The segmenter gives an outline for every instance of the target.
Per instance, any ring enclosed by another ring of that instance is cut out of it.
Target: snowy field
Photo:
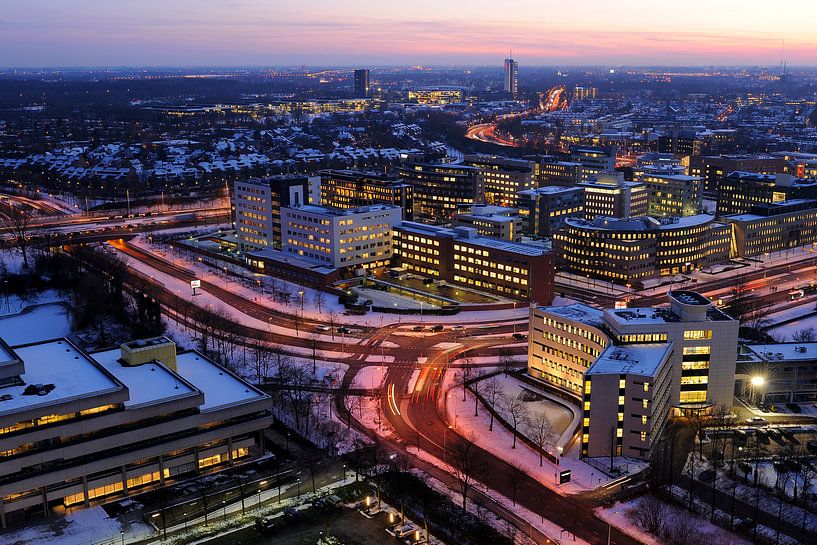
[[[387,368],[383,366],[367,366],[360,369],[354,377],[352,384],[352,389],[374,389],[382,387],[386,377],[387,372]]]
[[[38,306],[28,307],[21,313],[0,317],[0,336],[11,346],[68,336],[71,332],[69,311],[63,304],[55,303],[48,303]]]

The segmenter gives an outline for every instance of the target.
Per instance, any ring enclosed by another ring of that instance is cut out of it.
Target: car
[[[436,332],[440,332],[444,330],[444,326],[440,324],[438,324],[431,327],[432,332],[433,331]]]
[[[521,340],[519,341],[527,340],[527,335],[522,333],[514,333],[511,337],[515,340]]]
[[[746,423],[752,425],[764,424],[768,421],[765,418],[761,417],[751,417],[746,419]]]
[[[274,517],[269,516],[265,517],[260,517],[256,518],[255,523],[255,527],[258,532],[262,534],[268,534],[272,533],[275,529],[275,524]]]
[[[412,327],[412,331],[419,332],[423,331],[423,326],[419,325]]]
[[[456,325],[452,327],[452,330],[457,331],[464,331],[465,329],[466,328],[462,325]]]
[[[300,521],[302,517],[300,512],[295,509],[290,507],[284,510],[283,517],[287,520],[293,523]]]
[[[396,529],[394,533],[395,537],[400,538],[406,537],[417,529],[413,524],[406,524]]]
[[[324,332],[330,332],[331,330],[331,326],[325,325],[318,325],[316,328],[317,331]]]
[[[340,327],[337,329],[338,333],[345,334],[349,334],[353,331],[349,328],[344,326],[345,327]]]

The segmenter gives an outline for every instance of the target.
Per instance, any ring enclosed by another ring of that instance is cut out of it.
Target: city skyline
[[[341,5],[322,0],[312,2],[308,11],[291,0],[269,3],[260,0],[148,2],[119,2],[114,6],[95,0],[71,0],[55,5],[51,2],[9,0],[0,19],[0,67],[129,66],[258,66],[327,65],[498,65],[511,48],[522,65],[654,65],[677,66],[724,65],[779,65],[784,58],[790,66],[814,64],[817,38],[808,26],[817,14],[817,6],[801,0],[787,0],[773,10],[746,9],[746,3],[727,0],[714,4],[695,0],[686,3],[683,11],[669,13],[641,0],[628,0],[611,5],[590,0],[581,0],[570,10],[562,10],[556,3],[521,0],[501,5],[488,1],[435,3],[421,0],[409,6],[371,6],[363,0],[352,0]]]

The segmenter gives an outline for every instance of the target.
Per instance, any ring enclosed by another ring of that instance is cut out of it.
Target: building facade
[[[788,174],[761,174],[749,172],[732,172],[719,180],[717,196],[717,215],[722,216],[750,213],[754,206],[781,203],[791,199],[817,199],[817,180],[798,179]]]
[[[689,164],[689,174],[703,178],[704,191],[717,192],[719,180],[733,172],[739,171],[766,174],[784,173],[785,169],[785,160],[769,155],[728,154],[715,156],[707,155],[691,156]]]
[[[553,299],[554,262],[552,254],[543,248],[501,241],[479,236],[475,229],[466,227],[448,228],[410,222],[404,222],[395,229],[395,263],[412,272],[431,278],[516,300],[534,301],[547,304]]]
[[[486,205],[462,206],[452,218],[452,227],[473,227],[480,236],[511,242],[521,242],[523,230],[523,220],[517,209]]]
[[[317,173],[320,177],[320,204],[329,208],[348,209],[380,204],[386,204],[401,207],[403,220],[413,220],[413,189],[411,185],[396,177],[370,172],[347,170],[324,170]]]
[[[227,467],[263,453],[262,430],[272,424],[270,397],[197,352],[176,353],[176,345],[165,337],[127,343],[118,349],[87,354],[65,338],[11,348],[0,341],[0,372],[2,376],[0,418],[0,521],[3,527],[23,520],[29,512],[47,516],[54,507],[88,506],[91,502],[118,497]]]
[[[417,89],[409,90],[407,96],[409,101],[421,104],[434,105],[441,105],[454,104],[463,102],[465,93],[463,88],[451,86],[439,86],[435,87],[426,87]]]
[[[479,172],[478,168],[462,165],[426,164],[407,164],[398,168],[398,175],[413,188],[413,215],[415,219],[435,223],[449,222],[459,205],[480,203],[484,202],[483,192],[479,182]]]
[[[550,156],[536,157],[534,170],[537,187],[552,185],[557,185],[570,187],[581,183],[582,179],[582,167],[581,163],[561,160],[559,158]]]
[[[511,58],[506,58],[504,65],[504,83],[503,87],[505,92],[509,94],[511,98],[516,99],[518,95],[518,62]]]
[[[539,237],[550,237],[555,230],[561,228],[566,218],[584,217],[585,193],[582,187],[546,186],[520,192],[518,198],[520,213],[525,220],[525,229],[529,234]]]
[[[605,148],[579,147],[571,149],[569,159],[570,162],[576,162],[581,164],[581,178],[582,182],[586,182],[600,173],[614,172],[616,159],[617,147],[615,146]]]
[[[356,69],[354,72],[354,89],[355,97],[360,98],[367,98],[370,94],[370,69]]]
[[[282,245],[281,226],[281,208],[306,204],[315,203],[319,197],[319,187],[320,179],[316,177],[294,176],[275,176],[266,178],[236,181],[233,187],[233,197],[236,231],[239,249],[243,251],[255,251],[270,248],[280,249]]]
[[[625,219],[646,216],[649,208],[650,195],[646,186],[643,182],[624,181],[621,173],[613,174],[598,174],[592,179],[579,185],[584,191],[584,217],[589,220],[593,220],[596,216],[611,217]]]
[[[685,217],[660,220],[648,217],[623,220],[599,217],[592,221],[573,218],[566,219],[564,227],[554,233],[553,246],[558,259],[559,268],[576,275],[601,279],[624,285],[628,284],[636,286],[653,277],[682,274],[704,267],[727,261],[730,255],[731,231],[728,225],[715,222],[712,215],[698,215]]]
[[[672,174],[658,174],[646,172],[640,179],[647,187],[649,198],[648,214],[655,217],[680,217],[700,214],[702,210],[703,196],[703,186],[701,177]]]
[[[399,207],[388,205],[376,205],[351,209],[333,209],[311,205],[307,205],[295,208],[283,208],[281,212],[284,231],[283,253],[304,257],[336,269],[347,268],[377,268],[387,266],[393,255],[392,229],[401,222],[401,211]]]
[[[507,207],[518,207],[518,192],[536,187],[535,170],[535,164],[529,161],[490,155],[468,155],[464,157],[463,164],[476,168],[478,173],[478,185],[486,204]]]
[[[722,219],[732,227],[732,244],[731,251],[732,257],[747,257],[800,248],[817,242],[817,201],[813,200],[796,200],[759,205],[752,208],[749,213],[726,216]]]

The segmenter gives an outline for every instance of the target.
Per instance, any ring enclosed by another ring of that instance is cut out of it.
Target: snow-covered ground
[[[33,294],[22,298],[18,296],[14,295],[5,296],[4,294],[0,294],[0,318],[6,315],[11,315],[16,314],[27,307],[42,304],[66,301],[66,296],[60,294],[53,290],[49,290],[42,292]]]
[[[24,545],[113,545],[134,542],[150,538],[153,534],[153,528],[141,522],[123,524],[114,519],[108,518],[107,514],[101,506],[77,509],[67,514],[64,519],[64,525],[60,524],[58,530],[50,524],[45,524],[29,527],[0,536],[0,542],[5,544]]]
[[[633,520],[631,512],[646,500],[644,496],[627,502],[617,502],[613,506],[605,508],[601,507],[595,509],[595,514],[616,528],[647,545],[666,545],[664,540],[649,533]],[[674,505],[663,502],[667,512],[664,520],[665,524],[694,524],[697,534],[707,536],[707,543],[735,545],[750,545],[750,542]]]
[[[355,376],[352,382],[352,388],[359,389],[374,389],[382,387],[386,377],[387,371],[387,367],[383,366],[366,366],[361,368]]]
[[[32,307],[21,313],[0,317],[0,336],[10,345],[16,345],[68,336],[71,332],[69,311],[63,304],[55,303],[48,303]]]
[[[475,442],[482,448],[508,462],[516,465],[544,485],[561,494],[570,494],[592,489],[605,484],[611,480],[608,476],[578,459],[578,447],[573,448],[560,457],[558,466],[544,458],[542,467],[539,466],[540,454],[517,439],[515,449],[512,449],[514,435],[495,419],[492,431],[488,431],[490,423],[490,413],[481,403],[478,407],[478,416],[474,416],[475,399],[471,393],[467,391],[466,402],[462,401],[462,390],[453,386],[453,373],[449,372],[446,376],[444,387],[448,422],[453,425],[461,435],[474,437]],[[558,472],[569,468],[572,472],[572,482],[557,486]],[[557,454],[555,447],[550,447],[551,453]],[[521,432],[523,426],[518,426]]]

